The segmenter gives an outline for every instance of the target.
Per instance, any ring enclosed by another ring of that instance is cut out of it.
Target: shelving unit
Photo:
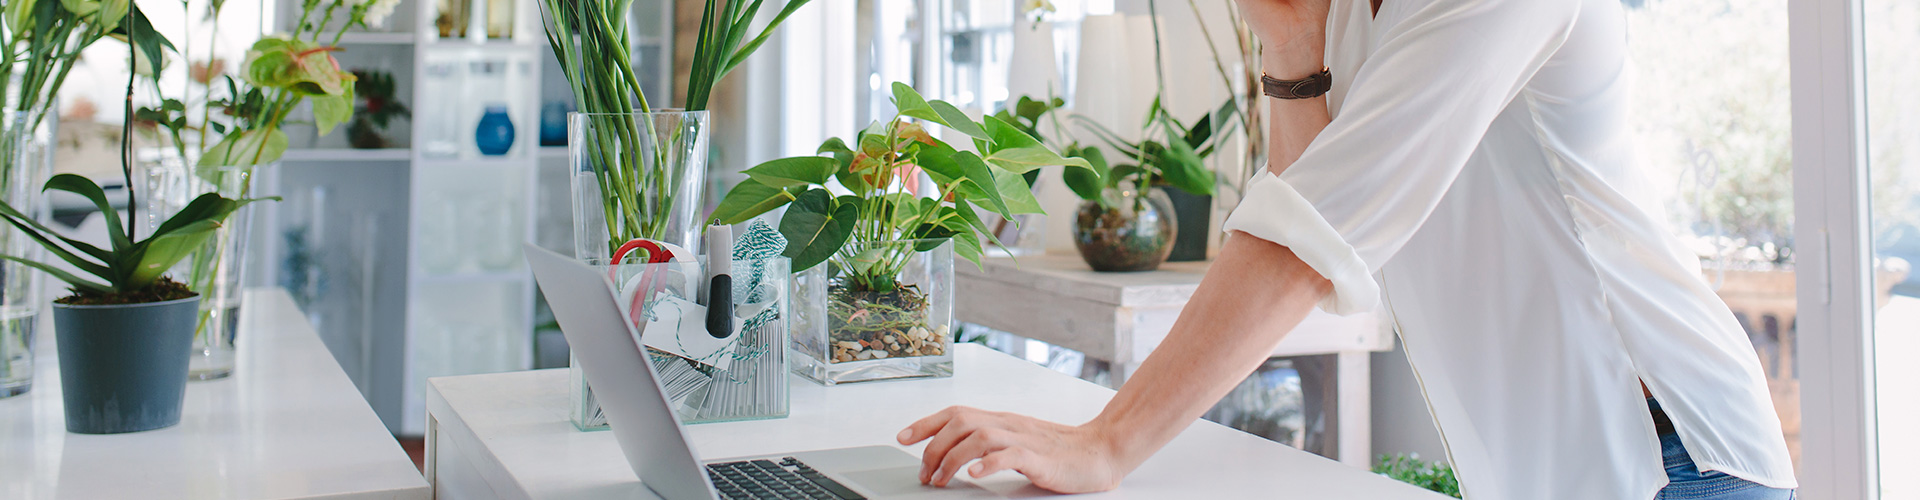
[[[323,338],[392,432],[420,436],[424,431],[424,381],[430,377],[531,369],[535,287],[519,250],[533,236],[537,166],[545,154],[538,144],[545,43],[532,0],[508,0],[515,12],[511,38],[485,38],[484,29],[470,30],[467,38],[441,39],[435,25],[441,0],[404,0],[389,22],[390,31],[350,32],[343,36],[336,57],[346,69],[375,69],[393,74],[399,100],[412,110],[386,133],[400,147],[383,149],[348,148],[343,127],[322,138],[309,125],[288,128],[293,144],[278,171],[263,175],[262,182],[289,200],[261,214],[268,222],[259,239],[258,282],[282,285],[299,275],[318,291],[319,301],[333,300],[352,287],[360,304],[342,319],[310,314]],[[488,105],[504,105],[515,132],[511,148],[502,156],[482,155],[476,145],[476,129]],[[297,18],[300,0],[277,0],[278,31]],[[362,254],[357,266],[336,266],[330,255]],[[325,263],[318,272],[294,265],[302,258]],[[310,114],[296,114],[292,121],[311,120]],[[477,14],[470,24],[484,26]]]

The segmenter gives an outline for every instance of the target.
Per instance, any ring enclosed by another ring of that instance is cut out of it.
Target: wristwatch
[[[1282,99],[1307,99],[1322,96],[1331,89],[1332,79],[1329,68],[1324,67],[1321,71],[1302,79],[1294,80],[1282,80],[1274,78],[1263,73],[1261,78],[1264,95]]]

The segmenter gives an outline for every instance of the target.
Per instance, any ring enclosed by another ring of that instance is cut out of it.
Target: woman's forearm
[[[1089,427],[1111,438],[1116,458],[1130,470],[1178,434],[1262,363],[1279,343],[1331,289],[1331,284],[1283,246],[1236,232],[1229,239],[1169,334]],[[1271,115],[1269,169],[1277,175],[1294,162],[1330,120],[1324,97],[1293,100],[1267,99]],[[1268,47],[1262,58],[1269,75],[1282,79],[1302,79],[1324,68],[1318,45],[1295,43],[1285,47]]]
[[[1331,288],[1331,284],[1297,258],[1288,248],[1236,232],[1229,239],[1169,334],[1128,380],[1101,415],[1086,425],[1107,437],[1123,470],[1130,470],[1176,436],[1264,361],[1282,339]]]

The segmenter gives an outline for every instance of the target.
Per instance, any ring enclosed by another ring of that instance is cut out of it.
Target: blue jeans
[[[1716,471],[1702,473],[1695,465],[1677,434],[1669,432],[1659,436],[1665,468],[1670,483],[1656,495],[1656,500],[1792,500],[1795,496],[1794,490],[1771,488]],[[1657,409],[1659,405],[1649,398],[1650,407]]]

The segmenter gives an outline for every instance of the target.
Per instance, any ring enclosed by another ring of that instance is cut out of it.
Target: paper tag
[[[712,366],[720,370],[728,369],[732,360],[734,347],[739,336],[737,333],[724,338],[714,338],[705,330],[706,307],[677,296],[665,296],[655,301],[646,313],[646,326],[642,334],[642,342],[646,346]],[[733,317],[734,332],[740,332],[744,321]]]

